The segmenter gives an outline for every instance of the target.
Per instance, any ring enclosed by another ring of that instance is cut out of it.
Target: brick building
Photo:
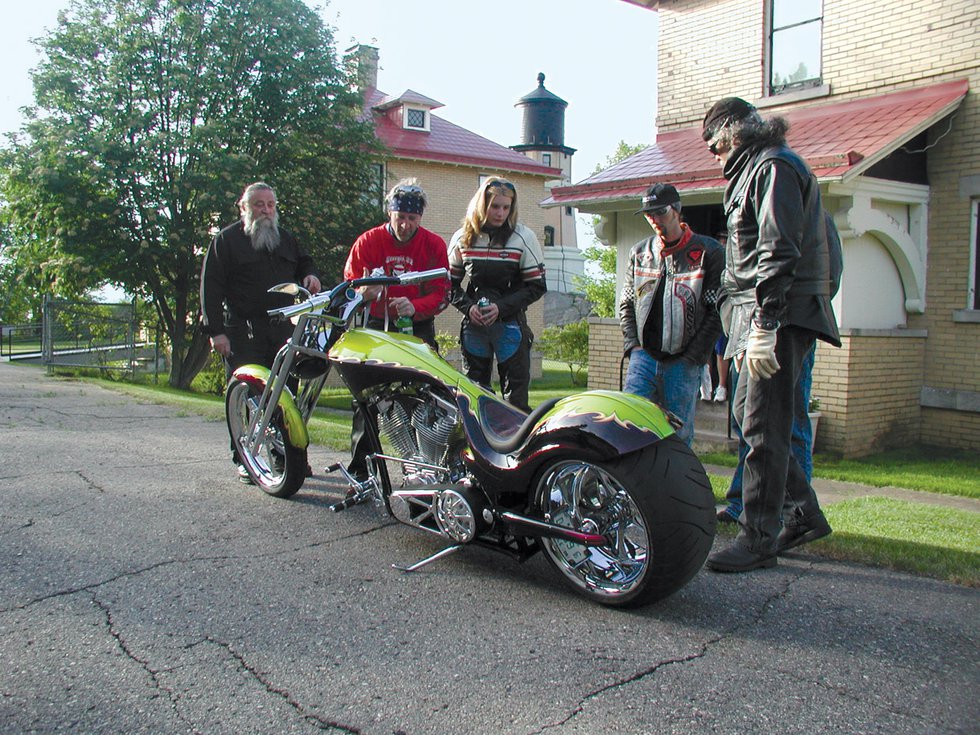
[[[632,215],[643,192],[654,181],[672,182],[681,192],[686,217],[696,231],[714,234],[725,226],[720,204],[726,181],[699,136],[703,114],[717,98],[733,95],[752,101],[764,116],[780,114],[790,122],[789,143],[808,160],[818,178],[825,203],[843,237],[845,268],[841,290],[834,302],[843,341],[842,350],[819,342],[812,393],[822,401],[819,448],[854,456],[913,443],[980,448],[980,293],[980,104],[975,91],[980,81],[977,27],[980,6],[970,0],[874,3],[850,0],[625,0],[659,13],[657,137],[649,148],[575,185],[554,189],[550,202],[601,215],[598,237],[618,249],[620,288],[629,247],[650,232],[644,221]],[[615,320],[592,320],[590,334],[590,387],[618,387],[621,338]]]

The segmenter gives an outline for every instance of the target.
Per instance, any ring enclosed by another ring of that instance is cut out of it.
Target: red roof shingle
[[[497,172],[518,172],[557,178],[561,177],[561,170],[540,164],[518,152],[503,146],[430,113],[430,131],[406,130],[386,114],[374,112],[372,116],[377,136],[397,157],[412,159],[473,166]],[[380,90],[370,89],[365,92],[365,109],[369,111],[389,100]]]
[[[786,141],[805,158],[819,180],[835,179],[842,180],[856,176],[953,111],[968,91],[967,80],[957,80],[920,88],[852,100],[792,108],[779,113],[791,124]],[[640,197],[653,182],[669,182],[680,190],[721,190],[726,184],[719,167],[701,139],[701,125],[661,134],[650,147],[577,184],[556,188],[544,205],[569,205],[605,202]]]

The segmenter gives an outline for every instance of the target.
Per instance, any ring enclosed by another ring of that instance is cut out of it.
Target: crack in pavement
[[[120,580],[139,576],[167,566],[193,564],[201,562],[232,562],[244,558],[251,560],[266,558],[280,558],[283,554],[318,548],[344,542],[351,539],[363,537],[390,528],[395,528],[397,524],[389,523],[344,535],[340,537],[298,545],[284,550],[280,549],[257,554],[249,553],[238,555],[208,555],[158,561],[141,568],[122,572],[108,578],[77,587],[60,590],[31,599],[23,603],[8,607],[0,607],[0,614],[15,611],[21,611],[56,598],[65,597],[84,592],[91,592]]]
[[[256,666],[252,664],[228,642],[219,640],[210,635],[205,637],[203,641],[223,649],[238,663],[241,670],[249,675],[265,689],[268,693],[279,697],[306,721],[321,729],[330,729],[354,735],[360,735],[361,729],[330,720],[311,712],[286,689],[277,685],[268,677],[267,672],[260,671]],[[189,648],[199,644],[191,644]]]
[[[149,661],[138,656],[129,646],[122,633],[113,621],[112,611],[109,605],[100,601],[94,591],[91,595],[92,603],[103,612],[108,632],[119,651],[130,660],[137,664],[147,674],[153,688],[163,693],[169,700],[174,716],[180,721],[186,724],[195,735],[204,735],[203,731],[199,730],[194,723],[182,715],[179,706],[181,698],[179,694],[165,685],[159,677],[159,672],[150,665]]]
[[[805,569],[794,576],[787,578],[779,589],[772,593],[761,602],[756,613],[750,620],[736,625],[714,637],[705,641],[691,654],[658,662],[652,666],[598,688],[582,696],[577,704],[564,718],[544,725],[528,735],[538,735],[552,729],[562,727],[583,713],[587,703],[609,691],[625,687],[650,677],[666,667],[685,664],[698,660],[706,656],[713,647],[731,637],[741,630],[758,624],[776,601],[781,599],[789,592],[793,585],[803,577]]]

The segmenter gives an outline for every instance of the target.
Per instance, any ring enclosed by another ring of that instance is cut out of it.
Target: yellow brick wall
[[[623,353],[623,336],[618,319],[590,317],[588,321],[589,325],[589,357],[588,388],[620,390],[620,366]]]
[[[967,79],[971,90],[954,115],[948,133],[946,122],[936,125],[929,133],[928,169],[930,193],[925,314],[909,314],[908,328],[927,335],[920,340],[862,336],[847,337],[844,350],[819,349],[814,394],[825,393],[817,447],[853,454],[866,453],[887,444],[900,445],[912,442],[980,449],[980,412],[920,407],[921,388],[958,391],[976,403],[980,396],[980,324],[954,318],[954,313],[967,307],[971,243],[971,199],[961,188],[965,179],[980,176],[980,58],[977,29],[980,24],[980,4],[973,0],[896,0],[884,4],[857,0],[824,0],[822,76],[832,95],[816,101],[837,101],[956,79]],[[765,2],[758,0],[668,0],[659,4],[658,128],[663,132],[698,123],[712,101],[735,94],[755,102],[765,93]],[[780,112],[776,106],[763,111],[766,115]]]
[[[892,90],[916,81],[931,82],[963,75],[978,64],[976,27],[980,21],[980,5],[974,0],[940,0],[872,2],[865,0],[824,0],[822,76],[836,99]],[[659,4],[658,73],[658,129],[665,131],[699,122],[710,105],[721,97],[733,95],[752,101],[762,98],[766,89],[764,53],[767,42],[764,16],[765,0],[667,0]]]
[[[811,396],[820,399],[822,415],[816,448],[849,457],[865,455],[891,447],[907,446],[921,441],[921,410],[919,405],[926,334],[920,331],[882,330],[850,330],[842,335],[842,345],[839,349],[818,341]]]
[[[972,394],[980,401],[980,324],[957,321],[954,315],[968,306],[972,201],[970,195],[960,190],[965,178],[980,176],[980,70],[974,47],[974,65],[968,76],[970,91],[953,117],[951,128],[943,122],[933,127],[928,142],[937,144],[928,152],[928,172],[930,187],[930,210],[926,281],[926,309],[924,314],[910,316],[909,326],[928,330],[925,351],[924,385],[930,388],[954,390]],[[949,445],[976,450],[980,448],[980,412],[923,409],[922,442],[933,445]],[[974,187],[972,196],[980,199],[980,192]]]

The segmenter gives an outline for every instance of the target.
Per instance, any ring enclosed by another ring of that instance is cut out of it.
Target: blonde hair
[[[464,246],[469,247],[475,242],[487,220],[487,210],[494,196],[500,195],[510,197],[513,202],[504,228],[510,232],[516,228],[518,213],[516,187],[510,182],[503,178],[491,176],[482,183],[470,201],[462,223],[463,231],[460,241]]]

